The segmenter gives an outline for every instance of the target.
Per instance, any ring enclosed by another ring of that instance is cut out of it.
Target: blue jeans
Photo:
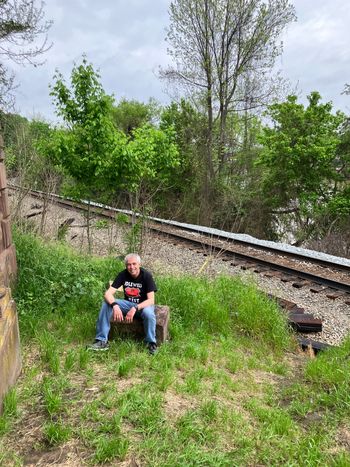
[[[150,343],[156,343],[156,319],[154,311],[154,305],[143,308],[142,310],[136,312],[133,319],[142,319],[145,333],[145,342]],[[113,313],[112,307],[107,302],[103,301],[99,314],[96,326],[96,340],[100,340],[104,342],[108,342],[108,337],[111,325],[111,321]],[[128,312],[135,304],[127,300],[117,299],[116,302],[120,308],[124,317],[125,317]]]

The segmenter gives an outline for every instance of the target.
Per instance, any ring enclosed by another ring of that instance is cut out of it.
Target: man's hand
[[[117,304],[113,306],[113,321],[114,321],[120,322],[124,320],[122,312],[119,306]]]
[[[126,322],[131,323],[133,320],[133,318],[136,312],[136,308],[134,307],[132,307],[126,315],[125,318]]]

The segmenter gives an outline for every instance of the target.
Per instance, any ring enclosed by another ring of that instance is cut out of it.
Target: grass
[[[237,466],[256,465],[279,466],[350,466],[349,442],[350,436],[349,362],[350,340],[345,341],[341,348],[327,351],[313,360],[298,352],[284,319],[275,306],[251,284],[229,277],[221,277],[211,280],[204,277],[157,277],[157,301],[171,306],[171,341],[161,346],[154,357],[149,356],[142,343],[129,339],[116,339],[105,353],[88,353],[84,345],[93,338],[96,318],[105,284],[122,265],[114,260],[79,256],[60,244],[46,245],[32,237],[15,233],[20,276],[15,296],[19,314],[22,341],[23,373],[16,386],[6,396],[0,423],[0,465],[26,465],[33,455],[43,458],[58,449],[67,455],[61,462],[73,459],[76,465],[116,465],[122,462],[147,466]]]

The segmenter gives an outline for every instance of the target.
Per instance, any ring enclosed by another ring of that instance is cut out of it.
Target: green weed
[[[54,422],[50,421],[44,425],[43,430],[44,437],[48,444],[52,446],[61,444],[69,439],[71,435],[71,428],[63,424],[63,422]]]
[[[64,367],[66,371],[72,371],[75,365],[76,361],[76,352],[75,354],[74,350],[70,349],[65,356]]]
[[[219,410],[217,401],[211,400],[207,401],[205,401],[202,405],[200,411],[202,416],[206,421],[211,422],[215,421],[217,419]]]
[[[18,414],[18,410],[17,393],[15,388],[11,388],[5,395],[3,399],[2,412],[0,415],[0,436],[4,435],[11,429],[12,423]]]
[[[48,377],[43,379],[42,387],[42,391],[43,403],[48,415],[52,417],[53,415],[60,414],[63,409],[63,404],[62,387],[60,387],[59,382]]]
[[[0,436],[6,433],[9,429],[9,421],[4,416],[0,415]]]
[[[118,366],[117,373],[119,377],[125,377],[135,368],[136,364],[136,363],[135,359],[131,357],[132,358],[124,358],[120,360]]]
[[[109,223],[108,221],[104,219],[100,219],[95,222],[94,227],[97,229],[107,229],[109,225]]]
[[[48,368],[54,375],[58,375],[60,368],[60,360],[58,352],[58,344],[56,338],[52,334],[47,331],[41,331],[38,335],[37,339],[40,347],[42,361],[46,364]]]
[[[3,416],[8,418],[12,417],[11,418],[16,416],[18,412],[17,401],[17,393],[15,388],[11,388],[5,395],[3,401]]]
[[[111,437],[113,438],[99,437],[95,443],[95,453],[93,457],[93,461],[99,463],[103,463],[110,462],[114,460],[123,461],[125,458],[128,450],[129,444],[128,440],[124,438],[119,438]]]
[[[86,349],[82,348],[80,350],[79,348],[78,359],[78,363],[79,369],[83,370],[87,369],[88,365],[90,361],[90,356],[89,352],[86,351]]]

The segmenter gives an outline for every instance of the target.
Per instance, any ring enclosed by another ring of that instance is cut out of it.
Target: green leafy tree
[[[264,127],[260,140],[263,147],[258,163],[263,169],[262,187],[265,200],[272,209],[277,209],[277,213],[288,213],[293,215],[290,220],[289,228],[294,223],[300,232],[296,232],[299,243],[309,236],[315,228],[314,215],[335,197],[339,189],[340,172],[344,170],[338,150],[340,141],[340,130],[345,119],[344,115],[338,112],[334,115],[331,103],[320,103],[321,97],[319,93],[313,92],[308,98],[308,106],[297,103],[297,97],[293,95],[288,97],[286,102],[270,105],[267,115],[272,119],[273,127]]]
[[[173,182],[172,177],[179,164],[179,155],[177,146],[175,142],[174,131],[170,128],[164,130],[148,125],[144,125],[134,131],[128,143],[127,150],[129,155],[127,165],[122,168],[124,185],[127,190],[129,195],[130,205],[133,211],[141,213],[145,215],[161,204],[158,199],[166,197],[167,193],[173,189]]]
[[[179,152],[179,164],[172,176],[172,189],[169,197],[165,199],[162,208],[167,217],[173,217],[176,213],[176,218],[197,223],[200,211],[205,208],[201,204],[201,186],[200,181],[204,177],[205,164],[200,156],[204,150],[205,133],[206,133],[205,119],[202,114],[195,109],[187,100],[181,98],[180,102],[173,102],[164,108],[161,114],[160,123],[160,128],[164,130],[171,128],[174,131],[175,139]]]
[[[52,140],[45,145],[45,151],[55,162],[61,166],[74,181],[74,185],[69,188],[68,193],[73,196],[90,200],[105,190],[107,184],[111,182],[111,171],[117,164],[117,160],[125,156],[126,136],[115,129],[112,118],[113,98],[105,94],[99,80],[100,76],[87,61],[84,56],[82,64],[73,66],[70,87],[66,84],[61,73],[57,72],[54,77],[55,83],[52,87],[51,92],[58,115],[63,119],[66,127],[55,131]],[[91,249],[90,224],[90,212],[88,208],[87,217],[89,246]],[[113,170],[114,183],[118,183],[118,170]]]
[[[52,137],[43,144],[43,149],[48,156],[64,169],[73,182],[68,187],[67,194],[81,199],[110,200],[123,192],[127,195],[131,208],[138,211],[141,205],[145,205],[150,195],[152,184],[158,185],[156,191],[160,192],[160,187],[168,184],[170,171],[177,163],[177,150],[171,130],[163,131],[149,124],[145,124],[135,129],[126,128],[127,134],[115,127],[115,110],[113,98],[105,93],[100,83],[100,76],[84,58],[81,65],[75,65],[72,69],[70,87],[66,84],[61,74],[57,72],[51,92],[59,116],[63,118],[65,126],[54,131]],[[90,209],[87,211],[87,234],[91,251],[90,220]]]
[[[147,123],[151,123],[157,112],[157,104],[152,100],[147,104],[133,100],[122,99],[117,105],[115,105],[112,112],[114,121],[117,128],[130,136],[134,130]]]
[[[132,221],[132,231],[136,234],[137,242],[133,241],[133,248],[142,253],[145,235],[147,231],[147,217],[159,204],[159,199],[163,199],[173,186],[172,176],[179,164],[179,155],[172,128],[162,129],[146,124],[134,130],[130,136],[126,149],[127,157],[120,160],[121,185],[116,187],[119,192],[121,187],[127,195],[130,207],[134,214]]]
[[[81,65],[75,65],[71,73],[71,87],[67,86],[62,75],[58,71],[54,78],[56,82],[51,91],[57,111],[58,116],[62,117],[66,127],[56,132],[56,150],[53,155],[75,181],[74,191],[80,196],[89,196],[96,190],[104,185],[104,181],[116,157],[121,155],[126,139],[122,133],[115,130],[112,119],[112,110],[113,98],[105,94],[99,80],[100,76],[84,58]]]

